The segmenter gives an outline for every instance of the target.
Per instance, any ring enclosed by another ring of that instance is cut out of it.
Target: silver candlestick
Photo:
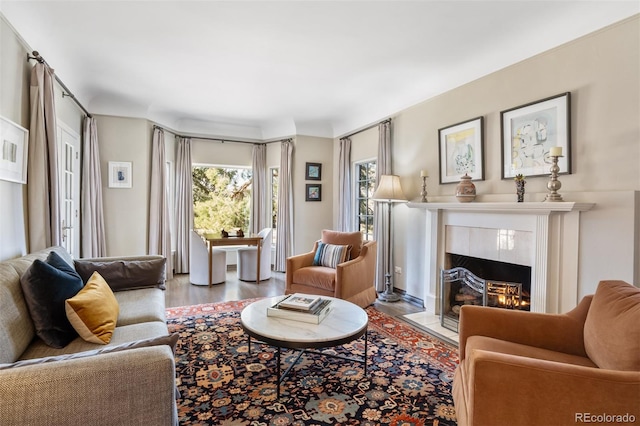
[[[423,202],[427,202],[427,193],[426,184],[427,176],[422,176],[422,181],[421,200]]]
[[[544,201],[548,201],[553,202],[563,201],[562,197],[557,191],[562,187],[561,183],[558,179],[558,174],[560,170],[558,163],[558,158],[563,156],[550,156],[552,163],[550,170],[551,173],[549,182],[547,183],[547,187],[549,191]]]

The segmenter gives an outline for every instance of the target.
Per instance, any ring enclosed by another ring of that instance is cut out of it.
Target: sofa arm
[[[83,425],[101,426],[143,424],[154,425],[174,425],[178,424],[175,396],[175,366],[173,354],[169,346],[161,345],[98,355],[85,358],[58,361],[0,370],[0,392],[2,399],[0,406],[0,424]]]
[[[369,241],[363,245],[359,257],[336,266],[336,284],[335,297],[344,299],[348,299],[364,290],[366,287],[373,287],[375,282],[377,245],[377,241]]]
[[[475,349],[457,370],[454,387],[463,386],[466,390],[465,406],[467,423],[471,425],[554,425],[588,423],[585,417],[604,414],[611,415],[632,415],[640,419],[640,407],[637,402],[640,391],[640,372],[614,371],[517,356]],[[454,388],[454,394],[459,394]]]
[[[548,314],[468,305],[462,306],[460,313],[459,342],[459,349],[460,361],[466,357],[466,342],[469,337],[475,335],[485,336],[517,343],[580,356],[586,356],[584,345],[583,332],[585,319],[593,296],[586,296],[575,309],[565,314]]]

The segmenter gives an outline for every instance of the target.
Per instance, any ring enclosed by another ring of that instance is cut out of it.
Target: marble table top
[[[322,296],[323,299],[330,299],[332,303],[332,311],[318,324],[307,323],[293,320],[267,316],[267,308],[274,305],[286,296],[278,296],[260,300],[245,307],[241,313],[241,322],[244,329],[251,336],[276,346],[292,348],[315,348],[333,346],[349,342],[363,335],[366,331],[368,320],[368,315],[362,308],[350,302],[340,299]]]

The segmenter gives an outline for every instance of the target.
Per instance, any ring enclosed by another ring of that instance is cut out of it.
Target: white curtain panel
[[[274,264],[274,271],[284,272],[286,267],[286,258],[292,255],[294,249],[293,236],[293,218],[292,179],[292,164],[293,144],[291,140],[286,140],[281,143],[280,173],[279,178],[278,207],[276,221],[277,238],[276,241],[276,252]]]
[[[31,69],[30,98],[30,111],[31,115],[28,154],[27,183],[28,217],[29,251],[32,252],[61,244],[61,225],[59,215],[59,194],[58,161],[56,139],[57,126],[56,121],[54,90],[55,77],[54,71],[44,64],[38,63]]]
[[[374,237],[377,242],[377,268],[376,287],[378,291],[383,291],[384,287],[385,275],[391,266],[388,261],[389,257],[389,249],[387,244],[389,228],[391,225],[388,218],[388,210],[392,206],[388,203],[376,202],[374,208]],[[392,162],[391,155],[391,124],[389,120],[378,124],[379,138],[376,174],[376,183],[380,183],[380,176],[385,175],[390,175]],[[393,273],[391,277],[393,281]]]
[[[152,143],[151,175],[149,217],[148,250],[149,254],[156,255],[163,255],[166,259],[166,278],[170,280],[173,276],[173,267],[172,262],[168,194],[167,188],[166,163],[164,132],[158,128],[154,128]]]
[[[337,226],[339,231],[347,232],[351,232],[355,230],[354,211],[353,189],[351,161],[351,138],[342,138],[340,141],[339,164],[339,182],[338,215]]]
[[[176,137],[177,142],[176,165],[176,186],[175,190],[176,222],[176,263],[174,267],[176,273],[189,273],[190,243],[190,231],[193,227],[193,192],[192,188],[193,184],[191,148],[191,138]]]
[[[266,227],[270,227],[270,210],[268,200],[268,190],[266,164],[266,144],[254,144],[253,149],[252,172],[252,185],[251,194],[252,196],[250,226],[251,233],[256,234]]]
[[[104,225],[103,203],[100,158],[96,119],[91,117],[85,117],[83,125],[83,148],[81,194],[81,227],[82,257],[99,257],[106,256],[106,239]]]

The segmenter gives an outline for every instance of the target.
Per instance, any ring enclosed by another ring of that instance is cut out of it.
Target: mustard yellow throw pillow
[[[116,325],[119,313],[119,305],[112,291],[107,283],[99,273],[94,272],[84,287],[73,297],[65,301],[66,315],[73,328],[77,331],[81,338],[88,342],[100,344],[105,344],[109,343]]]

